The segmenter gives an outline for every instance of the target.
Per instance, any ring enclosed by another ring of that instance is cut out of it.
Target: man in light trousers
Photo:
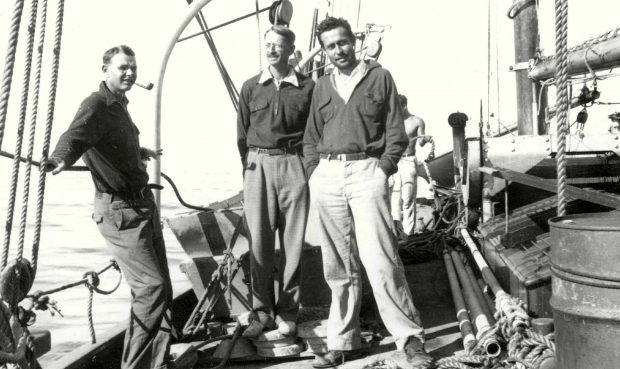
[[[317,368],[328,368],[341,364],[361,347],[359,317],[361,302],[361,265],[366,269],[383,322],[396,341],[398,349],[404,350],[408,361],[414,365],[424,364],[432,360],[423,348],[424,332],[405,277],[403,265],[399,257],[389,204],[388,177],[396,171],[397,163],[408,143],[403,124],[402,112],[398,102],[396,86],[389,72],[374,61],[359,61],[355,55],[355,38],[347,20],[328,17],[317,26],[317,36],[323,49],[336,68],[333,72],[320,78],[315,87],[304,139],[304,153],[312,201],[318,211],[322,242],[324,274],[332,293],[332,298],[327,333],[328,353],[317,354],[313,366]]]

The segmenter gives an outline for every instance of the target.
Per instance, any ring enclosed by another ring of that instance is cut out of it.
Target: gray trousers
[[[96,193],[93,217],[113,256],[119,265],[131,291],[131,307],[129,324],[125,334],[124,347],[121,363],[122,369],[165,368],[170,343],[172,290],[159,215],[151,191],[147,191],[144,199],[126,202],[106,193]]]
[[[300,156],[292,154],[271,155],[249,151],[244,177],[244,204],[246,221],[251,240],[251,270],[252,308],[256,311],[262,311],[272,316],[278,324],[281,320],[295,322],[299,308],[301,275],[300,262],[309,207],[309,192],[305,173]],[[279,285],[277,300],[274,287],[275,247],[276,236],[280,245]]]

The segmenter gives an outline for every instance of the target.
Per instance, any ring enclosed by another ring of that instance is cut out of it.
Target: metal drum
[[[608,369],[620,369],[620,215],[604,213],[573,215],[549,219],[551,237],[552,297],[550,303],[553,310],[555,328],[557,368],[565,369],[583,369],[587,368]]]

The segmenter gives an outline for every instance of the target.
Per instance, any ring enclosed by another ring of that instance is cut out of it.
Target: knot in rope
[[[97,290],[98,285],[99,287],[100,279],[98,273],[94,271],[89,271],[85,273],[84,274],[82,278],[86,279],[85,280],[84,285],[90,290]]]

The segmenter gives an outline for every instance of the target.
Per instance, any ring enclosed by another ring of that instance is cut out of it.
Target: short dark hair
[[[290,46],[294,46],[296,37],[293,31],[288,28],[288,27],[281,25],[273,25],[265,32],[264,36],[266,36],[270,31],[275,33],[285,38],[289,45]]]
[[[321,39],[321,34],[328,31],[341,27],[343,28],[351,40],[353,41],[355,40],[355,36],[348,21],[342,18],[328,17],[321,21],[318,25],[316,29],[316,36],[321,46],[324,47],[323,43]]]
[[[133,50],[128,46],[124,45],[120,45],[111,48],[104,52],[103,57],[103,65],[108,65],[110,62],[113,56],[117,54],[122,53],[128,56],[135,56],[135,54]]]
[[[408,100],[406,96],[401,94],[398,95],[398,96],[401,106],[406,106],[408,104]]]

